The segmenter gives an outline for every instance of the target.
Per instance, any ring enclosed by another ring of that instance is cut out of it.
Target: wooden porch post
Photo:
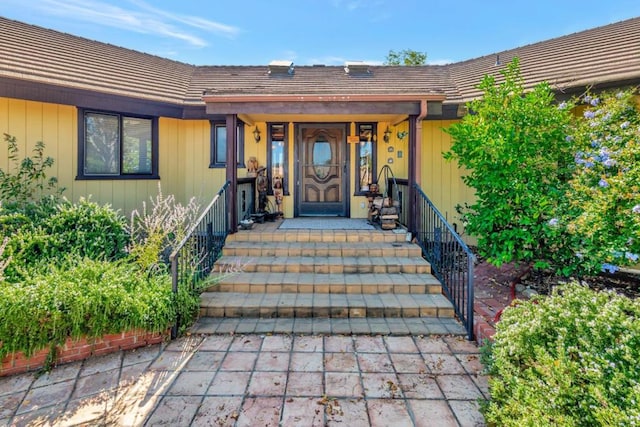
[[[228,114],[226,117],[226,131],[227,135],[226,156],[226,180],[230,182],[227,193],[226,201],[227,207],[229,230],[230,233],[235,233],[238,231],[237,208],[237,163],[238,165],[237,151],[238,144],[237,137],[237,114]]]
[[[414,233],[415,229],[416,217],[417,213],[416,209],[414,184],[415,184],[419,181],[418,172],[420,169],[419,164],[420,160],[419,155],[418,145],[417,124],[418,116],[413,115],[409,117],[409,125],[408,170],[408,186],[409,184],[408,203],[409,208],[408,217],[408,222],[407,226],[410,232]]]

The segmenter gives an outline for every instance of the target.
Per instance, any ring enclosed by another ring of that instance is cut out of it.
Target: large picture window
[[[90,111],[80,111],[81,127],[79,134],[79,158],[78,179],[141,179],[158,178],[157,163],[157,119],[146,117],[137,117],[114,113]]]
[[[219,122],[211,121],[211,129],[210,168],[221,168],[226,166],[227,160],[227,131],[225,122]],[[238,167],[244,167],[244,123],[238,120],[237,131],[237,155]]]
[[[356,125],[358,134],[360,139],[357,149],[357,158],[359,162],[358,166],[359,170],[358,175],[357,193],[361,194],[369,190],[369,185],[377,179],[376,174],[376,158],[375,154],[376,150],[377,130],[376,124],[370,123],[361,123]]]

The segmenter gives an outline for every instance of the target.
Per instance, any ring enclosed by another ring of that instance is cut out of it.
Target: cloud
[[[129,9],[94,0],[43,0],[37,5],[33,6],[51,15],[62,16],[66,18],[120,29],[137,33],[155,35],[179,40],[198,48],[208,46],[207,41],[198,34],[198,30],[217,34],[231,38],[239,33],[239,29],[235,27],[197,17],[170,13],[153,7],[140,0],[130,0],[135,9]]]

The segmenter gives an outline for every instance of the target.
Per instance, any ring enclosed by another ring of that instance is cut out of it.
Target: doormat
[[[278,228],[281,229],[297,229],[320,230],[375,230],[376,228],[370,224],[366,219],[357,219],[343,218],[327,217],[325,218],[303,218],[285,219]]]

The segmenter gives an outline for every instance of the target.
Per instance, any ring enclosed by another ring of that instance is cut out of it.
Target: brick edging
[[[68,338],[63,346],[56,346],[56,356],[54,360],[55,365],[83,360],[92,356],[99,356],[123,350],[128,350],[162,342],[169,336],[170,330],[154,333],[142,330],[131,330],[126,332],[105,335],[97,338],[82,338],[75,340]],[[32,356],[27,358],[21,351],[7,355],[2,359],[0,367],[0,377],[18,374],[38,369],[44,367],[50,349],[46,347],[35,352]]]

